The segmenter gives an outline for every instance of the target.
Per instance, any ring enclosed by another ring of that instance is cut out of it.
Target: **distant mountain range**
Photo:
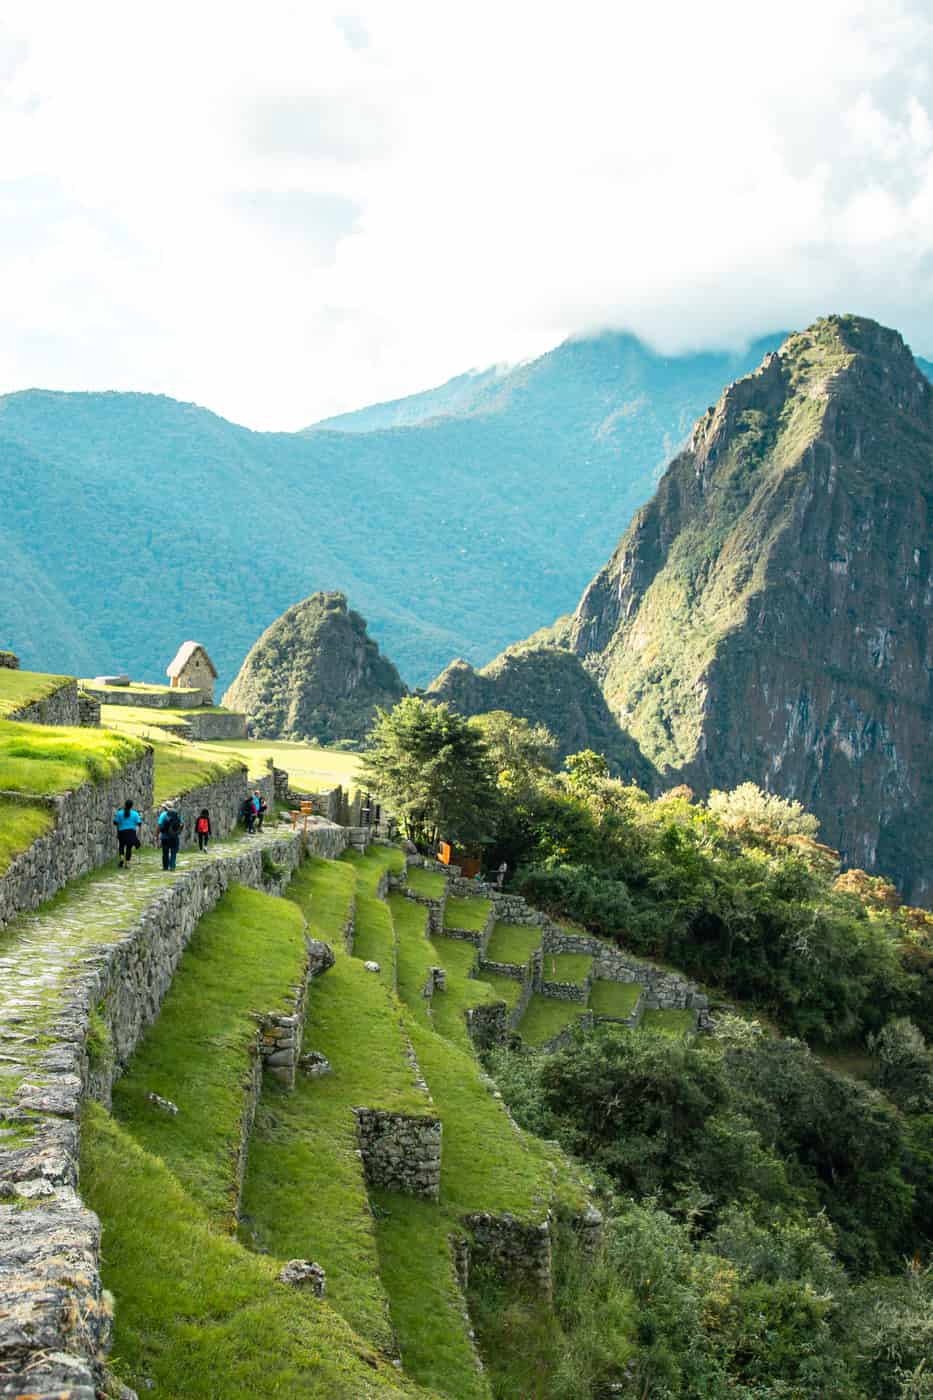
[[[424,394],[348,414],[297,434],[254,433],[193,405],[150,394],[26,392],[0,397],[0,550],[9,578],[0,595],[0,644],[14,647],[26,665],[81,674],[127,670],[141,679],[158,680],[182,638],[206,644],[226,685],[261,631],[292,604],[319,589],[341,590],[367,615],[373,634],[412,685],[426,682],[456,655],[478,665],[572,604],[695,421],[727,383],[754,367],[783,337],[768,336],[741,354],[657,355],[631,336],[615,333],[571,341],[518,368],[464,375]]]

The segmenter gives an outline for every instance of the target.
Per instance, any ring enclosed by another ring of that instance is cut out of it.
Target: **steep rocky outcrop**
[[[599,684],[614,716],[637,740],[647,758],[672,778],[685,779],[701,793],[750,779],[798,800],[820,817],[823,838],[839,847],[847,863],[893,875],[913,903],[933,900],[933,738],[933,563],[933,392],[898,333],[849,315],[822,320],[766,357],[759,371],[733,384],[696,425],[686,450],[671,462],[652,501],[637,513],[611,559],[587,588],[564,637]]]
[[[392,707],[407,691],[392,663],[380,654],[377,644],[367,635],[365,619],[349,608],[343,593],[319,592],[288,609],[253,645],[224,699],[224,705],[247,713],[255,736],[265,738],[311,739],[326,742],[362,740],[372,723],[376,706]]]
[[[651,789],[657,776],[636,745],[614,720],[597,683],[572,653],[553,645],[522,645],[509,650],[479,671],[460,658],[453,662],[434,680],[426,692],[426,698],[445,701],[463,715],[469,716],[502,709],[535,723],[544,724],[557,739],[561,757],[589,747],[605,755],[616,772]]]

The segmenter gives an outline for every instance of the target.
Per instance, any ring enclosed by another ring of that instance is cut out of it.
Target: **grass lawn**
[[[341,785],[346,792],[357,788],[356,775],[360,761],[360,754],[321,748],[298,742],[274,740],[217,740],[203,742],[203,747],[236,755],[249,766],[251,772],[261,772],[266,766],[266,759],[271,757],[275,765],[289,772],[292,787],[297,791],[317,792]]]
[[[13,859],[24,851],[40,837],[52,830],[54,826],[54,816],[50,809],[40,804],[18,802],[0,797],[0,876],[6,873]]]
[[[461,930],[479,932],[484,929],[491,906],[491,902],[483,898],[450,896],[445,906],[444,927]]]
[[[439,872],[426,870],[422,867],[414,866],[407,869],[407,884],[415,892],[427,898],[440,899],[444,893],[447,883],[447,878]]]
[[[385,1192],[373,1193],[381,1271],[391,1298],[392,1319],[400,1338],[403,1364],[422,1384],[459,1400],[490,1400],[489,1380],[477,1368],[475,1354],[464,1326],[462,1316],[463,1301],[456,1285],[443,1213],[435,1204]]]
[[[404,853],[400,848],[392,846],[371,845],[364,856],[349,848],[341,858],[353,864],[357,872],[357,889],[375,895],[380,880],[385,870],[399,874],[405,869]]]
[[[81,1137],[81,1183],[83,1200],[99,1215],[103,1228],[103,1281],[117,1298],[113,1358],[121,1379],[144,1395],[152,1381],[157,1394],[181,1400],[255,1400],[272,1396],[280,1400],[388,1400],[393,1397],[425,1395],[355,1335],[332,1306],[275,1282],[280,1261],[259,1256],[210,1228],[204,1214],[158,1157],[144,1151],[97,1103],[86,1102]]]
[[[642,991],[640,984],[634,983],[622,983],[597,979],[592,983],[589,1002],[591,1008],[596,1015],[626,1020],[634,1010]]]
[[[563,982],[582,986],[590,974],[593,960],[591,955],[586,954],[568,953],[555,954],[547,953],[543,956],[542,973],[544,981]]]
[[[547,997],[533,993],[518,1028],[520,1035],[531,1047],[540,1048],[583,1015],[587,1009],[580,1003],[570,1002]]]
[[[516,979],[499,974],[483,972],[483,980],[492,990],[494,994],[494,1000],[505,1001],[510,1011],[516,1006],[520,998],[522,990],[522,983]]]
[[[103,690],[117,695],[129,692],[141,694],[163,694],[170,693],[180,696],[189,694],[194,695],[196,690],[186,687],[174,688],[167,685],[132,681],[128,686],[113,686],[100,684],[93,678],[85,678],[78,681],[80,687],[89,687],[95,690]]]
[[[327,1273],[327,1300],[371,1343],[391,1349],[392,1337],[387,1301],[380,1279],[375,1234],[357,1142],[353,1105],[365,1105],[418,1113],[428,1108],[424,1094],[415,1088],[399,1022],[400,1009],[381,981],[344,952],[341,933],[355,891],[354,871],[347,863],[309,859],[294,878],[288,894],[308,916],[312,935],[326,940],[335,951],[336,965],[311,985],[305,1047],[323,1052],[331,1063],[332,1073],[312,1080],[300,1074],[292,1094],[270,1078],[264,1086],[251,1142],[240,1236],[280,1259],[307,1257],[319,1261]]]
[[[288,1010],[287,991],[300,980],[305,966],[304,919],[293,903],[234,885],[198,924],[163,1003],[159,1018],[144,1036],[125,1075],[113,1087],[113,1114],[144,1148],[158,1155],[218,1227],[233,1229],[236,1205],[235,1169],[244,1105],[244,1086],[256,1040],[256,1025],[251,1011]],[[146,1100],[152,1090],[178,1105],[178,1116],[168,1116]]]
[[[149,742],[154,751],[155,765],[154,800],[158,803],[172,797],[180,796],[194,788],[209,784],[230,775],[239,769],[246,772],[234,757],[203,758],[193,745],[151,738]]]
[[[496,923],[487,947],[486,958],[491,961],[524,966],[535,950],[540,947],[542,935],[540,928],[533,926],[514,925],[505,923]]]
[[[185,724],[180,711],[169,709],[151,709],[139,706],[130,707],[106,704],[101,704],[101,723],[105,727],[142,737],[147,736],[152,729],[168,732],[170,737],[184,737]]]
[[[128,763],[143,756],[144,747],[138,740],[102,729],[92,728],[40,726],[0,720],[0,790],[47,794],[58,793],[75,788],[89,781],[103,781],[113,776]],[[22,674],[14,672],[0,672],[9,675]]]
[[[661,1009],[647,1009],[643,1015],[638,1028],[678,1038],[682,1038],[694,1029],[696,1018],[695,1012],[691,1010]]]
[[[5,667],[0,667],[0,718],[31,703],[47,698],[73,679],[68,676],[9,669]]]

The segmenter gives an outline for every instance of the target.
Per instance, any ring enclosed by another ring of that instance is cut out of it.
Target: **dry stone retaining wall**
[[[435,1201],[439,1200],[442,1134],[442,1124],[438,1119],[427,1115],[410,1115],[370,1108],[358,1107],[353,1110],[356,1117],[359,1144],[367,1181],[371,1187],[397,1191]]]
[[[211,703],[209,693],[198,689],[173,689],[161,691],[135,691],[121,687],[107,688],[92,683],[82,685],[82,689],[101,704],[160,709],[196,708]]]
[[[12,721],[54,726],[77,726],[81,724],[77,682],[73,680],[69,680],[49,696],[26,705],[10,713],[7,718]]]
[[[239,809],[247,794],[258,789],[269,807],[268,819],[273,816],[274,785],[271,773],[258,778],[248,778],[245,769],[241,769],[212,783],[197,787],[171,800],[183,817],[184,823],[180,838],[180,849],[188,849],[196,844],[195,822],[203,807],[209,810],[212,828],[212,839],[222,839],[230,835],[237,827]],[[160,807],[153,805],[145,815],[143,837],[150,844],[157,844],[157,824]]]
[[[677,973],[663,969],[616,948],[593,936],[571,933],[548,920],[543,931],[543,954],[564,952],[590,954],[593,958],[591,979],[640,984],[644,989],[644,1006],[652,1008],[706,1010],[708,998],[698,990],[697,984]]]
[[[149,750],[143,757],[128,764],[115,777],[100,783],[87,783],[72,791],[48,797],[37,798],[16,793],[0,793],[3,797],[16,802],[42,803],[54,814],[55,826],[49,834],[41,837],[12,861],[8,870],[0,880],[0,928],[10,921],[17,913],[34,909],[52,897],[69,881],[97,868],[116,855],[117,847],[113,824],[114,811],[130,796],[141,811],[151,802],[153,783],[153,755]]]
[[[458,1269],[465,1288],[468,1283],[469,1269],[474,1259],[492,1267],[498,1274],[514,1282],[532,1286],[535,1290],[549,1296],[552,1288],[552,1257],[549,1221],[545,1219],[537,1223],[519,1220],[508,1213],[500,1216],[481,1213],[464,1216],[463,1223],[471,1233],[465,1249],[462,1245],[458,1252]]]

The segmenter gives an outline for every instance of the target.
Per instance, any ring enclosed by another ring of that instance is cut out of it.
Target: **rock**
[[[171,1101],[150,1090],[146,1095],[147,1100],[162,1111],[171,1115],[177,1115],[179,1111],[177,1106]]]
[[[381,964],[375,961],[367,960],[363,964],[366,971],[378,973],[381,971]]]
[[[316,1262],[296,1259],[288,1262],[278,1274],[278,1281],[290,1286],[309,1290],[315,1297],[323,1297],[326,1289],[326,1275],[324,1269]]]
[[[332,1072],[332,1067],[328,1059],[321,1052],[311,1051],[301,1056],[299,1060],[299,1068],[305,1074],[311,1077],[316,1077]]]
[[[123,673],[114,675],[102,675],[95,677],[93,683],[94,685],[115,687],[127,687],[131,684],[129,675]]]
[[[325,941],[316,939],[306,939],[309,961],[309,976],[314,977],[321,975],[327,971],[334,965],[335,957],[332,949]]]

